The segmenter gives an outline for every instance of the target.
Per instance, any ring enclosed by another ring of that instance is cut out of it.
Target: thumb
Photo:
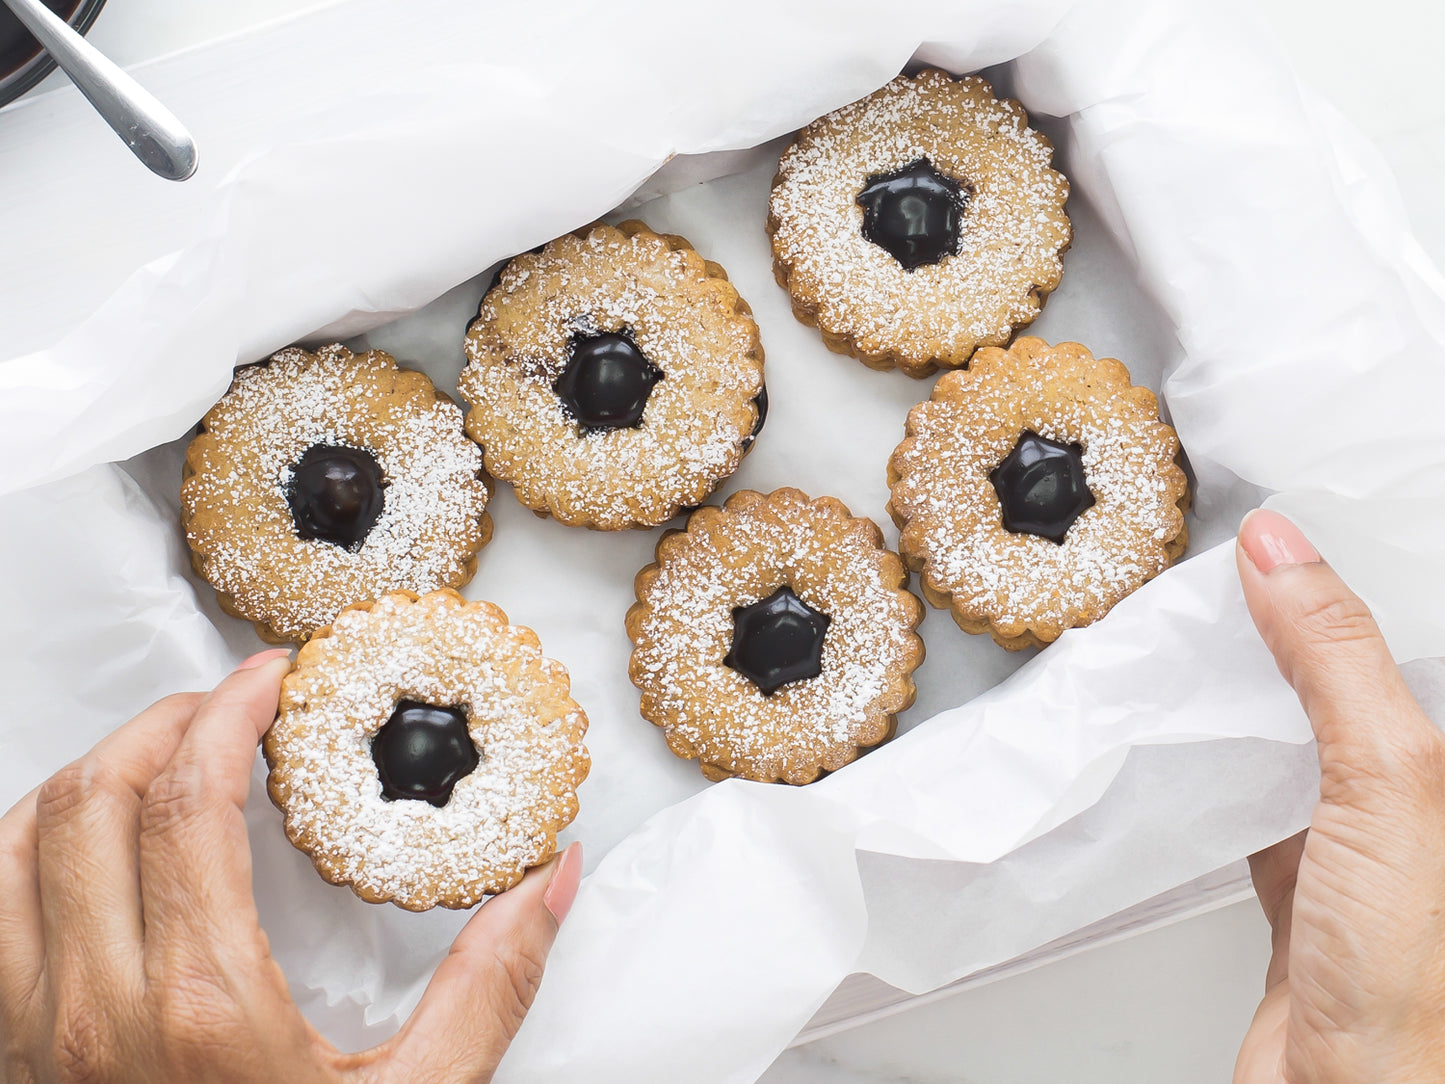
[[[1349,789],[1363,779],[1399,779],[1414,775],[1422,759],[1437,756],[1441,736],[1410,694],[1369,609],[1342,581],[1294,524],[1274,511],[1256,510],[1245,516],[1238,533],[1236,557],[1245,598],[1254,623],[1307,714],[1318,741],[1325,799],[1340,796],[1330,788],[1342,784]]]
[[[574,843],[548,864],[530,870],[517,886],[485,902],[462,929],[403,1029],[388,1046],[382,1078],[416,1084],[423,1082],[488,1082],[531,1006],[542,979],[545,961],[559,928],[573,901],[581,878],[582,854],[580,843]]]

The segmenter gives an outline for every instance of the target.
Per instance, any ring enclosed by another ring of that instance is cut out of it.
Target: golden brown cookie
[[[722,507],[704,507],[691,514],[685,530],[665,533],[656,546],[656,561],[639,572],[626,624],[634,647],[628,671],[641,693],[641,714],[664,730],[669,746],[678,757],[699,759],[703,774],[714,781],[730,776],[803,784],[844,765],[893,734],[897,714],[911,705],[916,694],[911,674],[924,659],[923,641],[913,632],[922,617],[922,603],[906,589],[908,575],[898,557],[885,549],[877,526],[829,496],[812,500],[793,488],[765,495],[746,490],[733,494]]]
[[[1096,359],[1079,343],[1048,344],[1035,337],[1021,337],[1008,349],[980,349],[967,372],[946,373],[935,385],[931,398],[909,411],[905,438],[889,461],[890,512],[900,529],[900,551],[932,605],[950,608],[959,626],[972,633],[986,632],[1007,649],[1046,645],[1067,629],[1099,620],[1121,599],[1176,561],[1188,544],[1185,517],[1190,495],[1174,430],[1159,420],[1157,399],[1149,389],[1132,385],[1124,365],[1113,359]]]
[[[704,259],[681,237],[653,233],[638,221],[594,226],[512,259],[487,293],[465,339],[468,363],[459,380],[460,395],[470,404],[466,430],[483,446],[488,471],[511,484],[523,505],[570,525],[609,530],[657,525],[701,501],[738,466],[761,424],[764,409],[763,352],[751,311],[718,265]]]
[[[900,76],[872,94],[806,126],[782,155],[774,181],[767,222],[777,281],[789,291],[797,319],[820,330],[829,349],[853,355],[874,369],[898,368],[917,378],[943,367],[964,367],[979,346],[1000,345],[1036,318],[1048,294],[1057,287],[1072,233],[1064,208],[1069,182],[1051,167],[1052,145],[1031,127],[1018,101],[996,99],[986,80],[927,69],[914,76]]]
[[[490,602],[467,602],[446,588],[423,596],[401,591],[347,609],[301,649],[294,668],[283,682],[278,717],[263,739],[270,797],[283,813],[290,842],[308,854],[325,880],[347,886],[367,902],[392,902],[406,909],[464,908],[516,884],[528,868],[545,862],[555,852],[556,836],[578,812],[576,789],[587,775],[586,716],[569,695],[568,674],[561,664],[545,657],[532,630],[507,624],[506,615]]]
[[[292,346],[262,364],[237,370],[230,390],[207,414],[187,450],[181,494],[182,517],[196,572],[214,586],[227,613],[252,621],[264,640],[301,642],[351,604],[400,588],[420,592],[467,583],[476,570],[476,552],[491,538],[490,481],[482,470],[481,452],[463,431],[461,411],[422,374],[401,368],[382,350],[356,355],[338,344],[311,353]]]

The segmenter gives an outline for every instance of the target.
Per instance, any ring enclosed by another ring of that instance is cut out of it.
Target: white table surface
[[[1237,1046],[1259,996],[1268,948],[1268,927],[1250,902],[1076,956],[1029,973],[945,998],[786,1052],[762,1078],[763,1084],[858,1084],[886,1081],[914,1084],[1219,1084],[1228,1080]],[[1420,241],[1438,263],[1445,266],[1445,216],[1440,181],[1445,175],[1445,86],[1437,48],[1445,36],[1445,7],[1432,0],[1376,0],[1364,11],[1345,0],[1259,0],[1302,80],[1317,87],[1377,143],[1394,169]],[[245,0],[227,5],[191,0],[111,0],[90,37],[122,65],[148,59],[312,6],[289,0]],[[55,74],[33,94],[57,86]]]

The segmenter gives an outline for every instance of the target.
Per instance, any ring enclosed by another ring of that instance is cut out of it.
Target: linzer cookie
[[[908,575],[898,557],[884,548],[878,527],[832,498],[810,499],[795,489],[781,489],[766,495],[744,489],[719,506],[694,511],[683,531],[667,532],[656,546],[656,561],[639,572],[626,624],[633,645],[629,674],[641,693],[641,714],[664,730],[668,745],[678,757],[698,759],[705,777],[716,780],[730,776],[802,784],[846,764],[893,734],[897,715],[912,704],[916,692],[911,675],[924,658],[923,643],[914,631],[922,616],[922,603],[906,589]]]
[[[194,569],[214,587],[226,612],[253,622],[264,640],[300,643],[351,604],[394,590],[426,591],[465,584],[477,570],[477,552],[491,537],[491,517],[485,512],[492,482],[481,469],[481,452],[462,429],[461,410],[420,373],[398,367],[394,358],[380,349],[357,355],[338,344],[311,353],[292,346],[264,363],[238,370],[229,391],[207,414],[186,453],[180,508]]]
[[[738,467],[764,417],[763,352],[751,311],[717,264],[705,260],[682,238],[653,232],[634,220],[617,227],[598,225],[555,240],[538,252],[518,255],[498,274],[467,334],[468,363],[458,384],[470,408],[466,430],[483,446],[488,471],[511,484],[523,505],[570,525],[609,530],[655,525],[698,503]]]
[[[1069,182],[1051,167],[1052,145],[1029,126],[1026,113],[1016,101],[996,99],[988,82],[974,75],[959,80],[932,68],[913,76],[900,76],[881,89],[806,126],[782,155],[773,185],[768,220],[777,281],[789,291],[797,319],[819,329],[831,350],[853,355],[874,369],[898,368],[917,378],[943,367],[963,367],[979,346],[1003,344],[1034,320],[1062,274],[1061,256],[1071,242],[1071,226],[1064,210]]]
[[[216,587],[223,610],[253,622],[264,640],[302,642],[346,606],[399,588],[422,592],[466,583],[476,571],[476,551],[490,539],[492,524],[485,508],[491,492],[478,449],[463,433],[461,411],[420,373],[399,368],[391,356],[378,350],[356,355],[336,344],[313,353],[290,347],[263,364],[239,369],[227,394],[208,412],[187,450],[181,494],[182,517],[196,572]]]
[[[284,813],[287,836],[331,883],[346,885],[367,902],[391,902],[410,910],[469,907],[487,895],[506,890],[554,853],[557,834],[574,819],[578,806],[576,792],[591,764],[584,744],[587,717],[571,697],[564,666],[543,656],[535,633],[509,623],[500,609],[487,602],[466,602],[453,590],[441,590],[422,596],[402,591],[347,609],[303,647],[282,686],[278,717],[263,739],[270,797]]]
[[[1159,420],[1157,400],[1149,389],[1132,385],[1126,368],[1114,359],[1096,359],[1082,345],[1022,337],[1008,349],[980,349],[967,372],[946,373],[935,385],[931,398],[909,411],[906,437],[889,459],[890,511],[900,530],[900,551],[911,569],[919,572],[924,595],[935,607],[948,608],[965,631],[988,634],[1009,650],[1048,644],[1068,628],[1090,624],[1179,557],[1188,543],[1185,517],[1190,498],[1175,431]]]

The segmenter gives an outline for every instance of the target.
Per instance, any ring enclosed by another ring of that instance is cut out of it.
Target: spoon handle
[[[179,181],[190,177],[197,167],[197,151],[194,141],[179,120],[169,110],[39,0],[0,0],[8,6],[142,163],[163,178]]]

